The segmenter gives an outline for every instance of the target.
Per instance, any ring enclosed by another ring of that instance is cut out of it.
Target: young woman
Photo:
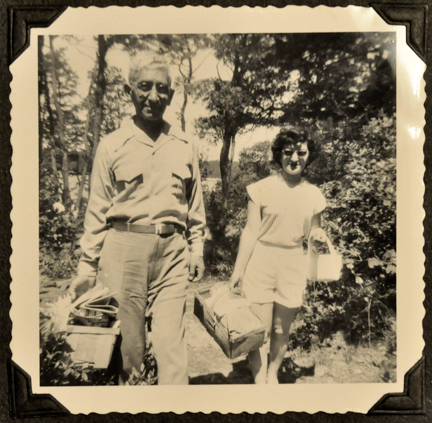
[[[278,383],[277,375],[288,346],[290,327],[303,300],[308,264],[302,245],[305,238],[315,245],[325,242],[327,238],[321,227],[321,213],[326,205],[325,198],[317,187],[307,182],[302,175],[308,164],[314,159],[315,151],[314,141],[304,128],[283,128],[275,139],[272,147],[273,161],[280,166],[280,172],[248,186],[247,191],[249,196],[247,224],[242,234],[237,258],[230,284],[232,290],[241,284],[243,294],[252,304],[252,308],[268,325],[270,351],[269,358],[267,342],[258,350],[251,352],[248,357],[255,384],[273,384]]]

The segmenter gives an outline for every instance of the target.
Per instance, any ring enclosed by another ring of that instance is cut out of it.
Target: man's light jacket
[[[165,122],[161,134],[156,142],[151,139],[137,127],[132,118],[124,121],[120,128],[102,139],[98,147],[93,166],[90,195],[84,224],[85,232],[81,240],[82,254],[78,269],[78,275],[96,276],[100,254],[109,225],[110,219],[142,225],[159,224],[176,224],[185,228],[192,255],[202,255],[205,223],[205,216],[196,146],[182,131]]]

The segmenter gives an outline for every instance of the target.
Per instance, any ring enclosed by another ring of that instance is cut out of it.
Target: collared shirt
[[[187,140],[186,134],[164,122],[163,131],[155,142],[134,124],[133,119],[127,119],[118,129],[101,140],[94,159],[89,200],[84,223],[85,232],[81,240],[82,254],[78,268],[78,275],[95,276],[102,247],[110,219],[142,225],[159,224],[177,224],[184,227],[191,247],[191,255],[203,255],[203,240],[205,224],[205,215],[198,161],[194,143]]]

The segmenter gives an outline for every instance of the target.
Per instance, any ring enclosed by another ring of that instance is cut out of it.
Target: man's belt
[[[117,230],[126,232],[141,233],[148,234],[169,235],[175,233],[183,233],[184,229],[180,225],[168,224],[161,224],[143,225],[128,223],[113,221],[111,223],[111,227]]]

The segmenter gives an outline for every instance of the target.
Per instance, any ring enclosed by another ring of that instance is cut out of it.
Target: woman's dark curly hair
[[[316,159],[318,153],[316,144],[314,139],[310,136],[308,131],[306,129],[299,127],[288,127],[286,128],[282,128],[279,133],[274,140],[272,147],[271,146],[273,158],[272,162],[281,166],[281,162],[282,150],[288,146],[294,144],[307,142],[307,146],[309,151],[308,163],[307,161],[306,167],[314,160]]]

